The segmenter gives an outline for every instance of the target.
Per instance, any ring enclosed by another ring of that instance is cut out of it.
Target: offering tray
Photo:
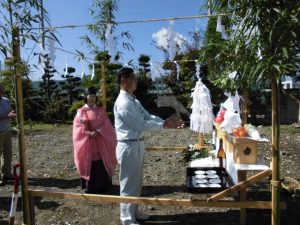
[[[215,167],[189,167],[187,168],[186,177],[186,184],[188,192],[193,193],[216,193],[226,189],[232,186],[233,186],[233,182],[230,176],[227,172],[225,168]]]

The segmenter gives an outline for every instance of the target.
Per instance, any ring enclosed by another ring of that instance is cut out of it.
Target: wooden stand
[[[209,148],[210,146],[205,144],[204,139],[204,135],[203,133],[199,133],[198,136],[198,143],[194,144],[193,147],[195,149]]]

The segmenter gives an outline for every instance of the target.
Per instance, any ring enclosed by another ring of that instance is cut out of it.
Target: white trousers
[[[143,169],[145,149],[144,143],[143,141],[135,142],[118,142],[116,150],[117,158],[120,168],[119,181],[120,179],[120,196],[132,196],[139,197],[141,194],[142,185],[143,181]],[[123,224],[127,224],[134,223],[136,220],[135,216],[138,210],[137,204],[125,203],[120,203],[120,218]]]

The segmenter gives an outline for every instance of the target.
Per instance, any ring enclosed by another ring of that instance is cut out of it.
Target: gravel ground
[[[72,153],[71,130],[70,126],[55,126],[51,129],[43,130],[34,129],[27,131],[25,139],[28,162],[28,181],[30,189],[47,189],[64,192],[81,193],[80,180],[74,166]],[[48,198],[35,200],[35,210],[36,224],[41,225],[119,225],[119,205],[115,203],[105,203]],[[186,167],[178,162],[182,157],[179,153],[171,152],[156,152],[152,151],[146,153],[144,170],[145,172],[145,179],[142,196],[147,197],[172,198],[187,198],[206,199],[208,195],[188,193],[185,184]],[[220,225],[239,224],[239,210],[227,208],[185,207],[174,206],[170,207],[148,206],[141,206],[142,211],[150,215],[150,220],[141,224],[202,225],[216,224]],[[284,184],[289,187],[299,184],[300,130],[289,126],[283,126],[281,136],[281,176],[284,180]],[[197,141],[197,135],[186,128],[182,130],[167,130],[156,132],[150,132],[146,134],[146,146],[178,147],[187,146]],[[281,224],[296,225],[300,215],[300,199],[296,197],[290,192],[282,189],[281,199],[287,202],[288,209],[282,211]],[[11,197],[13,189],[13,181],[0,188],[0,225],[9,224],[8,219]],[[270,200],[269,182],[266,180],[248,188],[248,198],[254,200]],[[247,224],[266,225],[271,224],[271,210],[264,210],[252,209],[247,211],[248,215]],[[269,162],[272,158],[269,144],[259,144],[259,157]],[[119,195],[118,170],[113,178],[114,186],[109,194]],[[16,224],[22,224],[22,218],[21,199],[19,201],[16,218]],[[270,139],[270,127],[259,127],[259,131]],[[14,137],[14,163],[18,160],[16,137]]]

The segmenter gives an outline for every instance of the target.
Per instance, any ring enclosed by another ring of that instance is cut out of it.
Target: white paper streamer
[[[196,66],[196,76],[199,81],[200,78],[200,65],[197,60],[195,60]]]
[[[44,56],[42,52],[41,55],[39,57],[40,61],[39,66],[39,70],[43,76],[44,72],[45,74],[45,68],[46,66]]]
[[[263,57],[262,56],[262,55],[260,47],[259,47],[257,51],[257,56],[260,61]]]
[[[180,66],[177,61],[174,61],[175,65],[176,65],[177,79],[178,80],[179,80],[180,68]]]
[[[109,55],[111,56],[110,61],[112,63],[116,63],[116,62],[115,58],[117,54],[116,49],[116,47],[113,35],[112,34],[112,24],[107,24],[107,27],[105,35],[106,41],[106,45]]]
[[[234,80],[236,78],[237,72],[238,71],[235,71],[228,74],[229,79]]]
[[[225,27],[226,26],[222,25],[222,21],[221,16],[218,16],[217,20],[217,24],[216,31],[221,33],[221,38],[224,40],[228,40],[228,36],[226,32],[225,31]]]
[[[51,63],[53,64],[56,58],[55,51],[56,50],[54,44],[55,46],[55,40],[53,39],[48,38],[47,41],[48,41],[48,45],[49,57],[51,59]]]
[[[193,99],[193,102],[191,107],[192,109],[192,113],[190,117],[190,129],[196,132],[201,133],[207,133],[212,132],[213,128],[213,120],[214,116],[212,110],[212,106],[209,89],[202,83],[201,79],[199,79],[196,84],[191,95]]]
[[[161,65],[159,63],[151,62],[150,63],[151,74],[151,78],[152,80],[156,80],[156,79],[161,77],[161,73],[160,71]]]
[[[175,34],[173,30],[174,24],[174,20],[170,20],[169,25],[168,31],[167,33],[167,37],[168,43],[169,41],[168,48],[169,60],[172,61],[174,60],[176,53],[176,47]]]
[[[80,58],[81,64],[82,73],[81,74],[81,79],[83,79],[84,75],[85,77],[84,66],[83,60],[84,59]]]
[[[221,16],[218,16],[217,21],[216,33],[217,32],[222,32],[222,21]]]
[[[92,68],[91,81],[94,77],[95,75],[95,69],[94,62],[92,62]]]
[[[39,70],[41,73],[43,75],[45,71],[44,72],[45,64],[45,58],[44,60],[45,53],[45,49],[43,47],[42,43],[40,42],[39,41],[38,45],[40,49],[40,53],[39,60],[40,58]]]
[[[225,26],[223,25],[222,24],[221,31],[222,29],[221,34],[221,38],[224,40],[228,40],[229,38],[225,30]]]
[[[40,42],[39,41],[38,45],[41,51],[40,53],[43,55],[47,54],[46,53],[44,48],[43,47],[42,43]]]
[[[68,74],[68,66],[66,56],[65,59],[65,71],[64,76],[67,76]]]
[[[18,193],[13,193],[12,198],[10,212],[9,217],[15,217],[16,211],[18,200]]]

